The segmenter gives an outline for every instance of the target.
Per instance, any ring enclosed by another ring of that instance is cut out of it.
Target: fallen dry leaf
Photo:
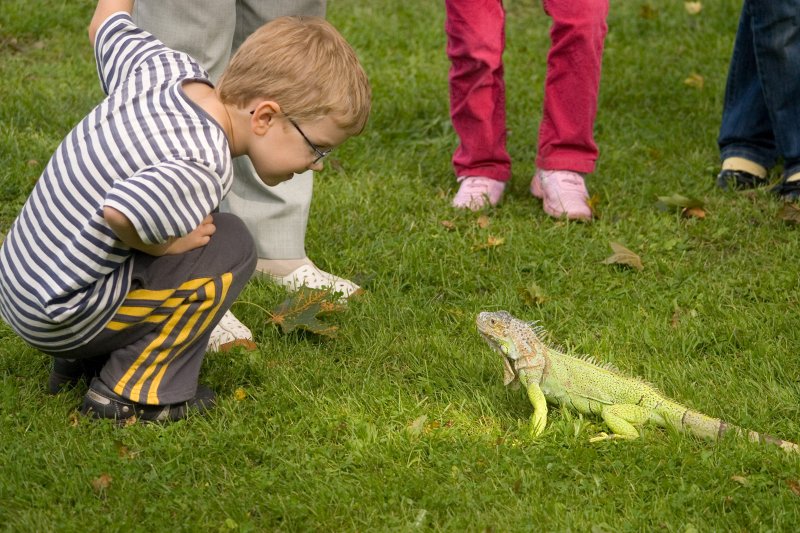
[[[129,447],[120,441],[115,441],[114,443],[119,457],[125,459],[133,459],[139,455],[139,451],[131,451]]]
[[[99,495],[103,495],[108,488],[110,487],[112,480],[111,476],[103,472],[99,477],[92,480],[91,482],[92,488],[95,493]]]
[[[338,326],[322,323],[317,317],[342,311],[347,307],[333,300],[335,293],[323,290],[313,289],[303,286],[297,291],[293,293],[283,302],[273,309],[269,321],[280,327],[281,331],[285,334],[297,329],[308,331],[315,334],[330,337],[336,337]]]
[[[449,220],[442,220],[440,223],[443,227],[449,231],[455,230],[457,228],[456,227],[455,223]]]
[[[683,83],[688,86],[696,89],[701,90],[704,88],[704,77],[697,73],[692,73],[685,79]]]
[[[695,15],[699,14],[702,10],[702,3],[699,1],[685,1],[684,5],[686,12],[691,15]]]
[[[786,480],[786,483],[794,494],[798,496],[800,496],[800,481],[796,480],[794,480],[788,479],[790,480]]]
[[[79,412],[75,411],[71,413],[70,414],[68,418],[69,425],[72,427],[76,427],[79,425],[80,417]]]
[[[670,324],[673,329],[679,328],[680,322],[681,310],[678,308],[676,308],[673,313],[672,317],[671,318]]]
[[[241,401],[245,399],[247,397],[247,393],[242,387],[236,389],[234,393],[234,397],[237,401]]]
[[[685,208],[681,211],[681,215],[687,218],[693,218],[704,219],[706,216],[706,211],[699,207],[693,207],[691,208]]]
[[[790,224],[800,224],[800,207],[792,203],[786,203],[782,208],[779,214],[780,219]]]
[[[609,242],[610,246],[614,253],[603,261],[604,264],[616,264],[630,267],[640,271],[644,268],[640,257],[636,254],[619,243],[613,242]]]
[[[497,247],[502,245],[505,241],[503,237],[488,236],[487,241],[473,246],[474,251],[485,249],[489,249]]]
[[[489,217],[485,215],[480,215],[477,220],[476,223],[479,228],[484,229],[489,226],[490,222],[490,221]]]
[[[736,482],[742,485],[747,485],[749,482],[747,478],[743,476],[736,475],[732,475],[734,476],[731,476],[731,480]]]

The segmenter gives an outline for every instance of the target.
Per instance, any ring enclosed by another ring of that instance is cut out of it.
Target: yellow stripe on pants
[[[207,277],[191,280],[174,289],[154,291],[146,290],[131,291],[115,317],[139,317],[134,323],[121,320],[112,320],[107,327],[113,330],[119,330],[146,322],[164,323],[155,339],[148,345],[113,388],[117,394],[122,394],[129,381],[141,367],[147,363],[147,367],[131,391],[130,399],[141,403],[141,391],[147,380],[169,356],[171,352],[175,352],[170,361],[181,354],[200,333],[204,332],[224,301],[234,277],[230,272],[220,276],[221,291],[217,296],[216,279]],[[206,297],[188,319],[187,324],[179,331],[177,336],[169,345],[165,346],[175,329],[193,305],[197,305],[199,290],[206,288]],[[168,362],[160,370],[149,391],[146,403],[158,404],[157,388],[169,364]],[[130,305],[136,300],[145,300],[159,303],[158,307]],[[203,313],[208,313],[200,328],[194,328]],[[189,292],[186,297],[174,297],[179,292]],[[154,312],[172,310],[169,314],[154,314]]]

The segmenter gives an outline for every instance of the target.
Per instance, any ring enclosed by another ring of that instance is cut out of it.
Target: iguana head
[[[529,324],[514,317],[506,311],[497,311],[495,312],[480,312],[476,321],[479,332],[491,347],[503,356],[504,370],[504,384],[509,385],[519,379],[513,363],[525,355],[520,350],[524,350],[532,345],[531,336],[536,337]]]

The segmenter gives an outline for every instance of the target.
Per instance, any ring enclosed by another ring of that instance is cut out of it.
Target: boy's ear
[[[258,135],[263,135],[274,123],[275,118],[281,114],[281,109],[279,104],[273,101],[267,100],[261,102],[257,105],[252,113],[251,122],[251,128],[254,133]]]

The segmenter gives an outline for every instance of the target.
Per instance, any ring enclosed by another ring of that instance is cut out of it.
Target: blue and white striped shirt
[[[232,172],[230,149],[222,127],[185,95],[180,87],[185,79],[208,82],[208,74],[188,55],[169,49],[150,34],[136,27],[127,13],[116,13],[103,23],[96,35],[95,54],[99,79],[108,97],[71,131],[56,150],[0,248],[0,316],[29,343],[49,353],[77,348],[92,339],[110,320],[130,289],[133,252],[116,237],[102,216],[106,206],[119,210],[131,221],[144,243],[155,244],[190,233],[219,203],[231,186]]]

